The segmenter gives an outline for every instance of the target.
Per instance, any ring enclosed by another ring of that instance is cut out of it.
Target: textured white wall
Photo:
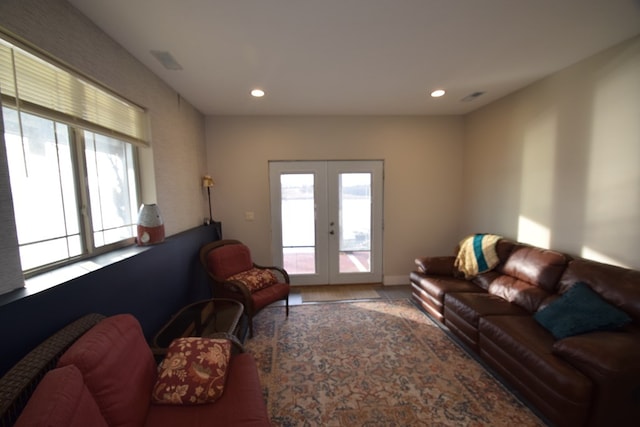
[[[214,218],[223,222],[224,237],[240,239],[250,246],[258,262],[267,263],[271,261],[270,209],[268,171],[268,160],[335,160],[384,159],[385,174],[384,193],[384,225],[383,272],[386,282],[408,282],[408,273],[414,268],[413,259],[417,256],[427,254],[451,254],[458,239],[461,198],[462,118],[452,116],[430,117],[220,117],[207,118],[208,163],[210,172],[216,181],[213,192]],[[255,212],[255,221],[245,221],[246,211]]]
[[[471,114],[466,118],[465,179],[465,211],[463,231],[467,232],[484,231],[493,232],[589,258],[636,268],[640,267],[640,162],[640,37],[607,50]]]

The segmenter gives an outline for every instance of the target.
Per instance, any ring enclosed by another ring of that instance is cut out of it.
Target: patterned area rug
[[[246,342],[246,349],[256,358],[268,408],[274,426],[544,426],[542,422],[503,387],[476,362],[450,340],[443,331],[407,300],[397,300],[303,305],[291,307],[289,318],[285,317],[282,307],[266,308],[254,320],[255,336]]]

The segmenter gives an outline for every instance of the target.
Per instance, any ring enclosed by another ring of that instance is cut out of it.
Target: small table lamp
[[[211,202],[211,196],[210,191],[211,187],[213,187],[215,183],[211,176],[207,175],[206,175],[202,177],[203,187],[207,188],[209,207],[209,213],[210,215],[209,220],[209,224],[213,223],[212,213]]]
[[[142,204],[139,211],[137,227],[137,244],[141,246],[151,245],[163,242],[165,237],[165,232],[163,220],[161,216],[159,208],[156,204]]]

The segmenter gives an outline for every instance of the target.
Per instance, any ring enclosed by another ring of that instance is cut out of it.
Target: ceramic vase
[[[137,228],[137,244],[141,246],[151,245],[163,242],[165,237],[164,224],[157,204],[142,204],[139,210]]]

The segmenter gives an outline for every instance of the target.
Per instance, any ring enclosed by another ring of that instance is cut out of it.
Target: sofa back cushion
[[[139,323],[132,315],[124,314],[107,318],[96,325],[72,345],[61,357],[58,366],[75,365],[81,372],[88,389],[94,397],[109,426],[138,426],[143,425],[149,408],[152,388],[156,378],[156,365]]]
[[[537,311],[539,307],[549,296],[557,291],[559,280],[568,264],[568,257],[559,252],[540,248],[516,242],[506,240],[497,248],[502,260],[491,274],[487,276],[483,287],[490,293],[514,303],[532,313]]]
[[[15,424],[16,427],[84,427],[88,426],[97,427],[107,427],[107,423],[101,414],[96,402],[83,381],[82,375],[76,366],[70,365],[65,367],[50,370],[41,380]]]
[[[508,275],[542,289],[549,293],[556,293],[558,282],[567,266],[568,262],[568,257],[559,252],[521,244],[516,246],[511,252],[505,262],[498,266],[497,270],[506,275]]]
[[[576,283],[581,282],[586,283],[606,301],[627,313],[636,323],[640,324],[640,271],[628,269],[585,259],[575,259],[570,262],[559,283],[559,293],[564,293]]]
[[[207,257],[207,265],[210,272],[216,276],[225,279],[236,274],[249,270],[253,268],[253,264],[250,251],[246,245],[240,244],[229,244],[214,249],[210,251]]]

